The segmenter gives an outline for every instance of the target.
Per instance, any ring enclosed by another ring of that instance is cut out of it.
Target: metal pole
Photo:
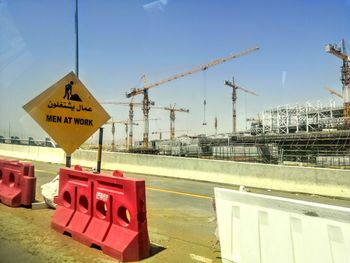
[[[75,65],[76,70],[76,74],[79,79],[79,40],[78,35],[79,37],[78,30],[78,0],[75,0],[75,34],[76,50],[75,59],[76,65]]]
[[[76,49],[75,60],[75,71],[78,78],[79,78],[79,54],[78,43],[79,45],[78,36],[78,0],[75,0],[75,45]],[[71,167],[71,157],[70,155],[66,155],[66,167]]]
[[[97,169],[97,173],[100,173],[101,171],[101,165],[102,149],[103,133],[103,129],[101,126],[99,129],[99,137],[98,152]]]
[[[70,155],[66,155],[66,167],[70,168],[71,166],[71,156]]]

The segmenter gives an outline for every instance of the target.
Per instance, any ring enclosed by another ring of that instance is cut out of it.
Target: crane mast
[[[170,107],[151,107],[155,109],[160,109],[169,111],[170,115],[170,131],[169,129],[170,134],[170,138],[172,141],[175,137],[175,121],[176,117],[175,112],[180,112],[189,113],[189,109],[179,108],[175,108],[176,104],[174,103],[175,104],[168,106]]]
[[[110,121],[106,124],[111,124],[112,126],[112,133],[113,137],[112,142],[112,151],[115,151],[115,124],[124,124],[125,126],[125,144],[126,150],[129,150],[130,148],[130,146],[128,142],[128,129],[130,124],[130,129],[133,125],[137,125],[139,124],[134,122],[130,123],[129,120],[119,120],[115,121],[113,120],[111,121]]]
[[[170,105],[170,107],[165,107],[164,109],[169,111],[170,113],[170,138],[171,140],[175,139],[175,112],[182,112],[189,113],[189,109],[177,108],[175,108],[175,103],[174,105]]]
[[[148,94],[148,90],[152,88],[157,87],[161,85],[175,80],[198,72],[207,70],[209,68],[248,54],[255,51],[259,50],[259,47],[253,47],[255,48],[250,48],[236,54],[232,54],[228,56],[217,59],[205,64],[202,64],[194,68],[174,75],[154,83],[148,84],[144,74],[142,77],[144,81],[143,87],[139,88],[135,88],[125,95],[128,98],[136,96],[143,93],[143,102],[144,124],[144,128],[143,145],[144,149],[148,149],[149,138],[148,133],[149,135],[149,124],[148,120],[149,116],[149,105],[150,103]]]
[[[135,121],[133,120],[134,114],[134,106],[140,107],[144,108],[143,103],[141,103],[133,102],[133,97],[130,102],[126,102],[108,101],[104,101],[100,103],[103,104],[107,104],[116,105],[129,106],[129,125],[130,129],[128,135],[128,139],[127,148],[128,150],[132,150],[133,144],[133,124],[131,124]],[[148,101],[148,112],[151,105],[155,105],[156,104],[152,101]],[[149,121],[149,119],[146,120]]]
[[[144,123],[144,128],[143,141],[143,145],[145,149],[148,149],[149,135],[149,117],[150,103],[147,89],[146,89],[143,91],[144,95],[143,104],[142,111],[143,109]]]
[[[129,105],[129,118],[130,128],[128,136],[128,149],[129,151],[132,150],[133,146],[133,125],[130,123],[133,123],[134,111],[133,109],[134,105],[134,104],[130,102]]]
[[[350,59],[347,53],[346,47],[346,43],[344,39],[342,39],[341,44],[342,45],[327,44],[325,47],[325,51],[337,57],[342,60],[343,63],[341,69],[342,94],[343,102],[343,108],[344,124],[345,128],[349,129],[350,119],[350,74],[349,61]]]
[[[232,82],[228,81],[225,81],[224,85],[231,87],[232,89],[232,133],[236,133],[237,129],[236,124],[236,109],[237,93],[237,89],[239,89],[247,93],[249,93],[253,95],[258,96],[256,93],[241,87],[235,84],[234,77],[232,78]]]
[[[235,133],[236,131],[236,107],[237,93],[236,91],[237,89],[234,82],[234,78],[232,78],[232,82],[226,81],[225,80],[225,85],[230,86],[232,89],[232,133]]]
[[[112,151],[116,150],[115,149],[115,124],[124,124],[125,126],[125,135],[126,133],[125,140],[126,150],[128,151],[132,150],[130,143],[128,139],[129,132],[129,128],[130,126],[130,130],[134,125],[138,126],[139,125],[138,122],[142,122],[143,120],[135,120],[132,122],[129,121],[131,120],[113,120],[106,123],[112,125],[112,133],[113,137],[112,142]],[[156,118],[154,119],[150,119],[151,121],[160,120]]]

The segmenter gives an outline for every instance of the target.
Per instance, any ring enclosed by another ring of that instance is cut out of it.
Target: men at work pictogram
[[[72,94],[72,91],[74,83],[75,82],[71,81],[69,83],[65,85],[65,93],[63,98],[68,100],[77,101],[81,102],[82,101],[78,94]]]

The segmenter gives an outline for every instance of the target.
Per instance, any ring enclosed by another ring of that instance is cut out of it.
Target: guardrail
[[[7,144],[27,145],[31,146],[35,146],[50,147],[57,148],[57,145],[49,138],[45,138],[45,140],[35,140],[31,137],[30,137],[27,139],[21,139],[17,136],[12,136],[8,138],[4,137],[5,136],[0,136],[0,143]]]

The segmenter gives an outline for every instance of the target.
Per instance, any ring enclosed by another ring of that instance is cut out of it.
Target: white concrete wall
[[[26,146],[10,144],[0,144],[0,156],[6,156],[21,159],[25,159],[30,160],[47,162],[56,163],[65,163],[65,156],[64,151],[60,148],[53,148],[33,146]]]
[[[118,169],[127,172],[139,173],[206,181],[229,184],[286,191],[307,193],[332,196],[345,197],[350,197],[350,171],[348,170],[317,168],[295,167],[250,163],[200,159],[136,154],[118,153],[104,152],[102,156],[102,168],[113,170]],[[41,161],[65,164],[65,159],[64,153],[61,149],[27,146],[0,144],[0,155],[24,159]],[[89,167],[96,167],[96,159],[97,155],[96,151],[78,150],[72,155],[72,164],[77,164]]]

